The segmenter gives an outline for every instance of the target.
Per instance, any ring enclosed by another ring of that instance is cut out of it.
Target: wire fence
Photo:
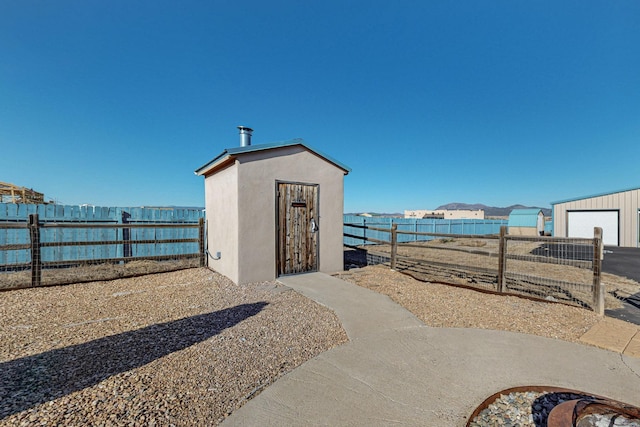
[[[587,308],[598,310],[600,296],[594,293],[604,291],[600,284],[601,246],[601,238],[588,239],[584,238],[534,238],[522,236],[505,236],[505,252],[503,278],[503,287],[507,292],[536,296],[547,300],[563,302]],[[602,311],[604,306],[602,301]]]
[[[419,233],[399,230],[395,224],[390,228],[379,228],[356,224],[345,224],[345,237],[360,236],[360,241],[367,239],[366,244],[352,245],[360,257],[360,262],[369,265],[384,263],[396,270],[411,274],[417,278],[444,282],[461,281],[467,286],[495,292],[524,295],[592,309],[600,314],[604,314],[604,289],[600,281],[602,250],[602,238],[596,229],[593,239],[563,238],[539,236],[514,236],[506,234],[506,227],[502,226],[499,234],[481,235],[438,233]],[[388,236],[387,239],[362,237],[375,231],[377,237]],[[408,242],[402,235],[416,236],[415,240]],[[355,228],[363,231],[354,234]]]
[[[200,218],[197,223],[149,223],[143,224],[71,223],[41,222],[38,214],[30,214],[27,221],[0,222],[0,234],[3,238],[0,242],[0,290],[55,285],[112,279],[206,265],[204,219]]]

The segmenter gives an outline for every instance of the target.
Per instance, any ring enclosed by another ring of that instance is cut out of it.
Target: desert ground
[[[322,352],[346,342],[347,337],[334,313],[275,281],[238,286],[223,276],[206,268],[192,268],[182,270],[113,280],[0,292],[0,338],[3,344],[0,353],[0,425],[12,426],[25,425],[173,425],[178,426],[215,425],[282,375]],[[336,277],[387,295],[432,327],[474,328],[506,330],[575,342],[601,318],[590,310],[558,303],[488,293],[462,287],[422,281],[380,265],[335,272]]]

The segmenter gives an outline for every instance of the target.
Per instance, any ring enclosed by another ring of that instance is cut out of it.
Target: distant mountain
[[[497,207],[487,206],[483,204],[450,203],[439,207],[434,210],[477,210],[482,209],[485,213],[485,217],[508,217],[510,213],[513,209],[542,209],[544,216],[551,216],[551,209],[547,208],[542,208],[530,206],[526,206],[518,204],[506,207]]]

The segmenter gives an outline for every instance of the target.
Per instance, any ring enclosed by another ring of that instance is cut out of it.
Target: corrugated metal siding
[[[538,223],[538,217],[541,213],[541,210],[537,209],[527,209],[515,210],[515,209],[509,214],[508,225],[510,227],[531,227],[536,228]]]
[[[553,208],[554,236],[567,237],[567,211],[594,210],[615,210],[619,211],[619,224],[620,246],[627,247],[638,247],[638,212],[640,208],[640,189],[631,190],[563,202],[553,204]]]

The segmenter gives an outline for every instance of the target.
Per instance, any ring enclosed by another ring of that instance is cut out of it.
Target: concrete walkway
[[[229,426],[374,425],[463,426],[474,409],[492,394],[511,387],[535,385],[570,388],[607,397],[640,406],[640,358],[594,347],[534,336],[508,332],[473,329],[431,328],[385,296],[322,273],[283,277],[279,281],[300,293],[334,310],[350,338],[350,342],[321,354],[281,378],[230,416],[222,425]],[[607,323],[601,322],[594,339],[611,333]],[[628,349],[631,338],[623,350]]]

